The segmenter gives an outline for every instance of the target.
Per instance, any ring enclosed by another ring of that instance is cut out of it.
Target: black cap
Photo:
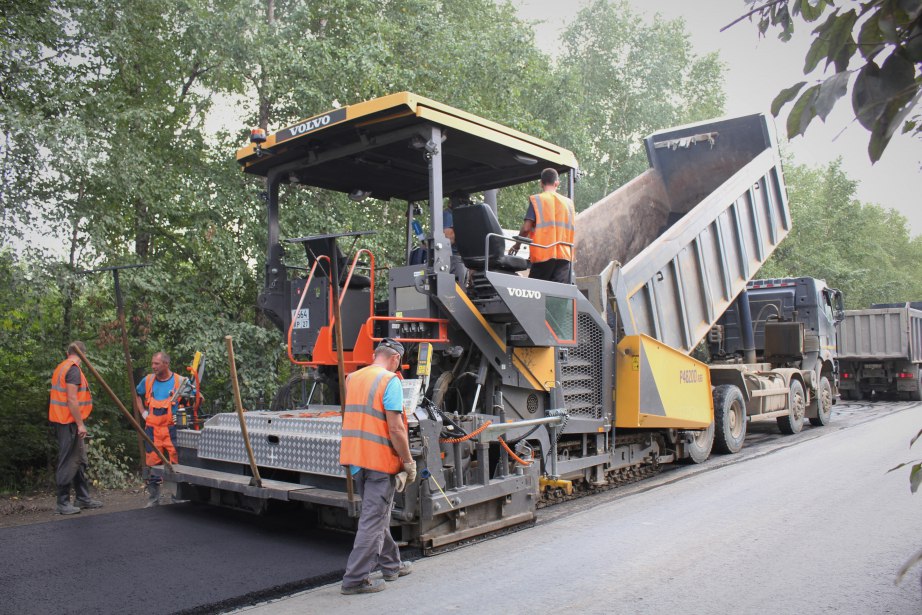
[[[398,353],[402,357],[405,351],[404,346],[399,342],[391,338],[383,338],[379,343],[376,350],[382,348],[382,347],[390,349]]]

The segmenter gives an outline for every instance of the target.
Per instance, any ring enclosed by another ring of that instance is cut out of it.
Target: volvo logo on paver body
[[[282,142],[292,138],[312,132],[343,120],[346,118],[346,108],[341,108],[326,114],[312,118],[289,128],[279,132],[276,142]]]
[[[510,296],[518,298],[533,299],[540,299],[542,295],[540,291],[515,288],[506,288]]]
[[[692,369],[685,370],[680,370],[680,383],[687,384],[695,384],[703,382],[704,379],[702,374],[698,370]]]

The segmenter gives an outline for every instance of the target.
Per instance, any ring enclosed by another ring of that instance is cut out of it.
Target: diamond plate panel
[[[178,447],[189,448],[197,448],[199,443],[202,432],[190,429],[178,429],[176,432],[176,444]]]
[[[342,476],[343,470],[339,463],[341,420],[339,416],[325,417],[299,417],[290,412],[276,412],[254,411],[244,413],[247,429],[256,462],[260,466],[328,476]],[[226,413],[217,415],[208,421],[202,430],[198,450],[199,458],[243,464],[249,464],[237,414]]]

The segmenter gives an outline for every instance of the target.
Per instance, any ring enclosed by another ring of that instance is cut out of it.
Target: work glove
[[[402,465],[407,476],[405,482],[410,483],[414,482],[417,476],[417,465],[414,459],[409,462]]]
[[[396,489],[397,493],[403,492],[406,486],[407,480],[407,472],[401,472],[395,475]]]

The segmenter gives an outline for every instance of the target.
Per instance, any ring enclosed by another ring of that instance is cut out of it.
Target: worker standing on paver
[[[411,564],[400,560],[399,548],[390,533],[389,525],[396,486],[396,475],[406,471],[406,483],[416,479],[416,463],[412,458],[409,447],[407,420],[403,410],[403,394],[401,382],[395,373],[399,368],[404,348],[399,342],[386,337],[376,347],[372,364],[351,374],[346,381],[346,394],[340,457],[340,463],[351,470],[358,493],[362,496],[362,507],[353,549],[348,559],[341,589],[342,594],[374,593],[385,589],[385,581],[392,581],[411,572]],[[380,564],[384,579],[369,580],[369,575]]]
[[[529,260],[531,261],[530,278],[566,283],[572,283],[572,258],[575,239],[575,211],[573,202],[568,198],[557,193],[560,182],[558,172],[552,168],[546,168],[541,173],[541,193],[531,196],[522,226],[518,234],[523,237],[530,237],[535,244],[529,245]],[[519,251],[520,244],[515,243],[508,252],[513,255]],[[571,245],[551,245],[558,242],[566,243]],[[551,247],[537,247],[541,245]]]
[[[178,455],[175,447],[176,429],[174,416],[179,401],[177,393],[184,379],[170,370],[170,356],[162,351],[154,354],[151,363],[152,373],[147,375],[136,387],[135,405],[145,422],[145,431],[157,448],[167,456],[171,463],[178,463]],[[149,444],[145,444],[146,454],[147,475],[145,480],[149,500],[147,506],[157,506],[159,502],[162,478],[149,475],[149,467],[162,464],[161,458]]]
[[[75,350],[79,349],[85,356],[86,348],[82,341],[74,341],[67,347],[67,357],[54,370],[51,383],[49,411],[49,421],[53,424],[58,445],[58,458],[55,475],[57,490],[56,512],[65,515],[77,514],[82,509],[102,508],[103,503],[90,497],[86,474],[87,464],[86,442],[87,432],[85,422],[92,412],[92,398],[87,381],[80,367],[82,361]],[[75,493],[75,505],[70,504],[70,491],[72,485]]]

